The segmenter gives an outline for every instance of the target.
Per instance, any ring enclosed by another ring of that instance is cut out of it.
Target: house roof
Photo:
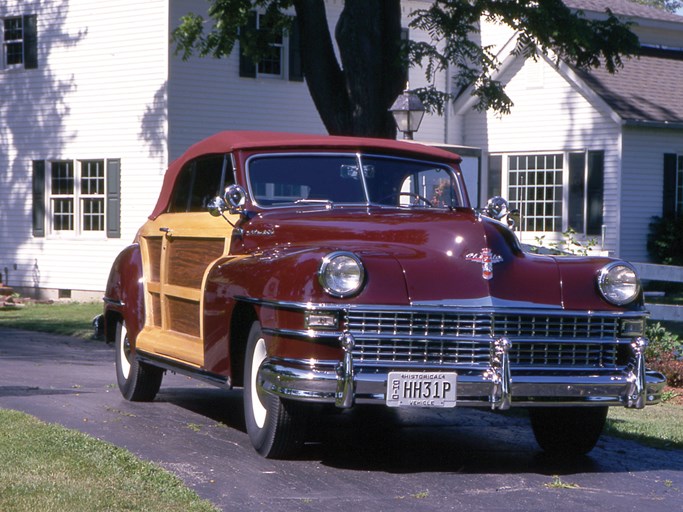
[[[159,198],[150,219],[156,218],[167,210],[175,181],[180,171],[187,162],[201,155],[229,153],[235,151],[254,151],[258,150],[269,151],[313,150],[362,151],[370,151],[396,154],[416,158],[428,158],[456,166],[461,160],[460,156],[452,152],[418,143],[399,141],[388,139],[317,135],[260,131],[223,131],[201,140],[186,150],[184,154],[170,164],[165,174]]]
[[[635,17],[652,20],[665,21],[669,21],[683,23],[683,17],[655,7],[640,4],[627,0],[564,0],[565,5],[573,9],[603,13],[609,9],[616,15]]]
[[[640,56],[625,60],[623,68],[615,74],[611,74],[605,70],[604,66],[597,69],[585,70],[574,70],[624,121],[634,123],[683,126],[683,88],[680,81],[683,76],[683,51],[649,48],[643,47]]]

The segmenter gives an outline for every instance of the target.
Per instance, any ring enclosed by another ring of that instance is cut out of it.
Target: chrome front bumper
[[[666,378],[658,372],[646,371],[644,355],[648,340],[636,337],[631,344],[633,364],[623,371],[560,369],[513,369],[510,365],[508,355],[511,344],[507,337],[494,340],[491,360],[488,368],[456,367],[387,367],[354,366],[352,354],[354,339],[350,333],[345,333],[339,338],[345,354],[342,361],[317,361],[270,358],[265,360],[259,371],[259,382],[263,391],[289,399],[314,402],[332,403],[341,408],[348,408],[355,404],[385,402],[388,371],[454,371],[458,373],[458,406],[487,407],[500,410],[516,407],[602,405],[638,408],[659,402]]]

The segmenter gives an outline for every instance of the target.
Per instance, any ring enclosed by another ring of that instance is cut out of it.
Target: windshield
[[[308,204],[370,204],[394,207],[452,208],[464,205],[455,175],[450,167],[435,163],[394,157],[334,154],[279,154],[250,157],[247,166],[249,189],[255,204],[264,208]]]

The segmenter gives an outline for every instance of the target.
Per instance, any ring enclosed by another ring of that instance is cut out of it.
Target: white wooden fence
[[[632,263],[638,272],[641,279],[646,280],[650,280],[683,283],[683,267],[642,263]],[[651,319],[656,320],[672,321],[683,322],[683,306],[656,304],[647,303],[647,295],[646,298],[646,306],[651,314]]]

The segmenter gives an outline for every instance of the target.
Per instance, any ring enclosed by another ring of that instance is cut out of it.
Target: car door
[[[203,367],[204,363],[202,287],[205,275],[212,263],[229,252],[232,228],[224,218],[211,216],[207,209],[207,202],[224,190],[225,186],[233,182],[229,156],[219,155],[210,155],[190,161],[181,171],[175,185],[168,212],[145,224],[140,233],[141,254],[143,258],[146,316],[146,324],[138,339],[137,346],[141,350],[175,360],[192,366]]]

